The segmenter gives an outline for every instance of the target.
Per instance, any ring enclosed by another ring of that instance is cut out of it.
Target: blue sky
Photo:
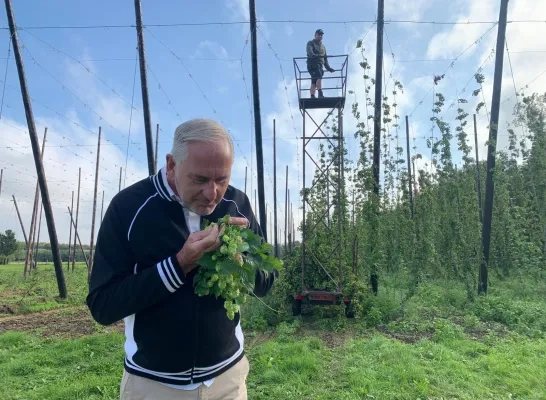
[[[81,239],[87,243],[91,222],[95,151],[98,127],[102,127],[101,159],[98,214],[100,219],[100,198],[105,191],[105,207],[117,191],[120,167],[125,167],[130,124],[129,153],[125,186],[147,176],[139,69],[135,76],[136,36],[133,1],[96,1],[92,3],[59,0],[44,2],[13,2],[25,66],[40,142],[46,125],[48,132],[44,161],[60,240],[67,241],[69,224],[66,208],[70,203],[71,190],[77,190],[78,168],[83,168],[80,213]],[[252,91],[249,32],[248,19],[248,2],[244,0],[223,0],[208,3],[143,0],[143,11],[145,41],[153,131],[157,123],[161,126],[159,155],[162,162],[169,150],[174,127],[193,116],[219,119],[231,132],[236,144],[237,160],[233,173],[233,184],[243,189],[245,166],[249,174],[248,195],[256,188],[256,175],[252,113]],[[385,86],[389,94],[396,78],[406,87],[397,97],[399,116],[410,115],[412,137],[418,152],[423,153],[422,169],[428,161],[424,137],[431,134],[432,76],[445,73],[445,79],[434,89],[446,95],[446,107],[458,97],[469,98],[468,111],[471,115],[476,101],[470,94],[477,86],[470,78],[483,63],[485,101],[490,109],[494,59],[491,52],[495,45],[497,27],[490,23],[450,25],[419,23],[414,21],[497,21],[499,1],[443,0],[387,0],[385,19],[394,22],[385,24]],[[259,78],[264,155],[272,156],[272,119],[277,125],[279,218],[284,221],[284,169],[289,165],[289,184],[297,224],[302,219],[296,194],[301,188],[302,151],[300,142],[302,119],[298,109],[292,57],[305,56],[305,45],[318,27],[325,31],[324,42],[330,54],[349,54],[348,89],[353,89],[360,104],[364,104],[364,84],[358,64],[362,59],[355,45],[358,38],[364,38],[365,54],[372,67],[370,76],[374,76],[376,29],[369,21],[376,18],[376,3],[371,1],[280,1],[274,2],[257,1],[259,23],[258,42]],[[13,229],[21,236],[10,195],[16,195],[25,223],[29,223],[35,185],[35,174],[15,64],[12,51],[7,64],[6,84],[0,124],[0,168],[4,168],[4,181],[0,198],[0,230]],[[546,74],[539,76],[546,66],[546,48],[542,42],[546,32],[544,23],[509,23],[507,34],[512,66],[511,70],[506,55],[502,99],[511,98],[502,106],[500,141],[502,148],[506,143],[503,138],[515,99],[514,80],[518,89],[537,77],[532,88],[536,91],[546,90]],[[546,20],[546,5],[529,0],[510,3],[508,20]],[[350,114],[350,105],[356,97],[348,95],[344,128],[351,157],[355,157],[358,144],[351,136],[356,122]],[[0,32],[0,78],[3,85],[8,47],[8,30]],[[265,182],[269,212],[272,206],[273,163],[269,158],[265,164]],[[480,153],[484,156],[487,119],[485,115],[480,121]],[[158,24],[210,23],[229,22],[225,25],[151,26]],[[106,26],[123,26],[118,28],[81,29],[77,26]],[[404,144],[404,123],[400,121],[400,144]],[[8,27],[4,11],[0,16],[0,27]],[[307,177],[312,176],[312,163],[307,161]],[[324,112],[312,114],[321,121]],[[466,92],[459,93],[470,80]]]

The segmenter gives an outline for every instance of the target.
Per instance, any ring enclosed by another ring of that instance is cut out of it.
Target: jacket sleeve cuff
[[[173,293],[181,287],[184,283],[186,277],[184,273],[177,260],[176,255],[173,255],[160,262],[156,265],[159,275],[163,283],[168,290]]]

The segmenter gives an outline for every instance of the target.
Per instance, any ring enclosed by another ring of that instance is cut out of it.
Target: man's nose
[[[209,182],[203,191],[203,195],[205,196],[208,201],[213,201],[216,197],[217,186],[215,182]]]

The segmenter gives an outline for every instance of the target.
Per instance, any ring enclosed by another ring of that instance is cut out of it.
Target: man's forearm
[[[113,279],[109,282],[101,286],[91,290],[87,298],[87,304],[94,319],[101,325],[110,325],[128,316],[148,308],[165,299],[185,284],[185,275],[175,261],[176,257],[172,256],[154,266],[148,267],[137,274],[133,274]]]

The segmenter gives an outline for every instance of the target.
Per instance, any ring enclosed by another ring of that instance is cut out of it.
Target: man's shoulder
[[[144,202],[158,194],[150,180],[150,177],[146,177],[124,188],[114,195],[109,206],[115,207],[124,214],[130,214],[142,206]]]
[[[228,185],[228,189],[226,191],[224,195],[224,199],[227,200],[235,201],[238,205],[240,202],[242,206],[245,203],[249,202],[248,196],[247,196],[245,192],[231,185]]]

